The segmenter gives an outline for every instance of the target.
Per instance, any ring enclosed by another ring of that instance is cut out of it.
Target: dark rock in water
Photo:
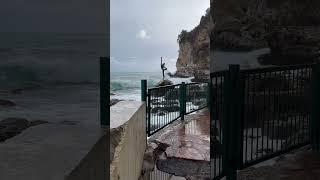
[[[1,121],[0,122],[0,127],[5,127],[14,126],[18,128],[19,129],[24,129],[28,127],[29,127],[29,121],[27,119],[21,118],[7,118]]]
[[[111,99],[110,102],[110,106],[112,106],[121,101],[122,100],[116,99]]]
[[[182,72],[176,72],[173,76],[173,77],[180,78],[188,78],[191,76],[189,75],[188,75]]]
[[[167,106],[163,107],[156,107],[151,109],[151,113],[159,113],[172,112],[176,112],[180,110],[180,107],[178,106]]]
[[[117,95],[114,93],[110,93],[110,95]]]
[[[175,74],[173,74],[170,72],[169,72],[166,74],[170,77],[175,77]]]
[[[65,121],[60,121],[60,124],[67,125],[77,125],[78,123],[78,121],[77,121],[63,120]]]
[[[195,106],[205,106],[206,105],[206,101],[205,100],[197,99],[192,102]]]
[[[21,94],[23,91],[23,89],[15,89],[10,92],[13,94]]]
[[[299,64],[312,63],[320,60],[320,54],[319,50],[320,40],[319,27],[293,26],[295,27],[278,28],[274,28],[271,32],[268,37],[268,43],[272,54],[272,58],[266,59],[266,55],[263,62],[266,64],[284,65],[289,64]]]
[[[158,84],[154,86],[157,87],[161,87],[168,86],[164,88],[155,89],[151,91],[150,92],[151,96],[155,97],[159,97],[163,96],[169,91],[170,91],[176,87],[174,86],[170,86],[174,84],[169,80],[162,80],[158,83],[156,83]]]
[[[207,91],[189,91],[187,96],[186,99],[188,101],[192,101],[194,99],[206,99],[208,94]]]
[[[12,137],[13,137],[20,133],[24,130],[28,128],[29,126],[29,121],[23,118],[8,118],[1,121],[0,122],[0,142]]]
[[[0,142],[5,141],[5,140],[13,137],[19,134],[24,130],[32,126],[40,125],[41,124],[48,123],[47,121],[39,120],[31,121],[30,123],[27,119],[21,118],[7,118],[1,121],[0,122]]]
[[[166,92],[165,97],[166,100],[178,100],[179,98],[179,89],[173,89],[171,90]]]
[[[17,106],[15,105],[17,104],[12,101],[8,100],[4,100],[0,99],[0,106],[4,106],[8,107]]]
[[[192,78],[191,81],[192,82],[199,82],[204,83],[209,82],[209,79],[205,77],[194,77],[196,78]]]
[[[29,126],[29,127],[34,126],[41,125],[39,124],[44,124],[48,123],[48,121],[40,120],[36,120],[34,121],[30,121]]]
[[[161,80],[156,86],[156,87],[163,86],[173,85],[173,83],[169,80]]]

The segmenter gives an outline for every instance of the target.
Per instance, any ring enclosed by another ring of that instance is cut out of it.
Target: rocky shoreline
[[[110,106],[112,106],[116,104],[121,101],[123,100],[115,99],[110,99]]]
[[[28,128],[42,124],[48,123],[47,121],[39,120],[30,121],[26,119],[22,118],[7,118],[0,121],[0,142],[4,142],[4,141],[13,137],[19,134]]]
[[[30,121],[24,118],[13,117],[9,117],[0,121],[0,142],[4,142],[4,141],[13,137],[19,134],[23,131],[30,127],[36,126],[42,124],[48,123],[47,121],[39,120],[34,120]],[[0,99],[0,108],[11,108],[17,106],[17,105],[14,101],[5,99]],[[17,93],[21,92],[19,91],[20,92],[15,92]]]

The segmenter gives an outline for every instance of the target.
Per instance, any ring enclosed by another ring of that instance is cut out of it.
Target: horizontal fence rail
[[[189,83],[187,84],[183,83],[180,84],[150,88],[146,90],[142,94],[143,97],[146,96],[147,106],[147,132],[148,136],[150,136],[157,132],[176,120],[180,118],[183,120],[185,115],[192,113],[207,107],[208,101],[208,83]],[[143,80],[143,84],[145,84],[145,80]],[[141,87],[147,87],[145,85]]]
[[[210,75],[210,84],[209,89],[211,90],[210,105],[211,120],[210,141],[211,173],[211,179],[219,179],[224,176],[232,179],[236,179],[236,171],[261,162],[305,145],[310,144],[310,127],[316,129],[310,126],[312,113],[317,115],[312,107],[312,96],[314,96],[316,91],[312,89],[312,84],[318,83],[312,82],[314,64],[300,65],[240,70],[239,65],[231,65],[228,70],[212,73]],[[316,119],[312,121],[318,126]]]

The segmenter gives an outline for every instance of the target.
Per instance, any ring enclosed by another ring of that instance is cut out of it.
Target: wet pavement
[[[192,114],[190,114],[185,116],[185,121],[178,120],[162,130],[157,133],[149,139],[149,142],[153,141],[159,144],[165,145],[164,155],[157,160],[157,168],[162,171],[171,174],[178,176],[186,177],[188,179],[193,178],[200,179],[204,179],[209,178],[210,174],[210,122],[209,111],[205,109]]]
[[[241,180],[320,180],[320,153],[311,152],[310,147],[307,146],[300,149],[282,156],[277,157],[273,159],[249,168],[243,170],[238,173],[238,179]]]
[[[209,113],[207,110],[203,110],[196,113],[185,116],[185,120],[178,123],[168,128],[157,137],[156,141],[163,143],[170,145],[166,150],[167,157],[172,157],[185,159],[205,161],[210,161],[210,122]]]

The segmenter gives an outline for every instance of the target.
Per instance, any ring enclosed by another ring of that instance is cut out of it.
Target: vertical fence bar
[[[147,100],[148,98],[147,103],[147,108],[146,106],[147,114],[147,135],[150,136],[151,136],[151,102],[150,98],[151,100],[151,95],[149,92],[147,95]]]
[[[310,127],[311,143],[313,151],[319,152],[320,150],[320,144],[319,140],[320,136],[320,113],[319,109],[320,105],[320,64],[315,64],[312,70],[312,109]]]
[[[213,90],[212,86],[212,82],[211,79],[207,85],[208,86],[207,89],[208,93],[207,91],[207,105],[209,109],[211,108],[212,104],[212,90]]]
[[[237,144],[236,151],[236,160],[237,168],[240,169],[241,169],[243,162],[243,149],[244,129],[244,120],[245,100],[245,80],[239,72],[239,77],[237,82],[238,82],[237,86],[238,91],[237,98],[235,99],[237,103],[237,108],[236,108],[238,112],[237,113],[238,118],[235,118],[236,138],[236,146]]]
[[[110,89],[110,85],[109,81],[110,77],[109,71],[110,73],[110,59],[107,57],[100,57],[100,123],[102,127],[105,126],[109,126],[110,124],[109,120],[108,120],[110,112],[110,92],[109,94]]]
[[[186,87],[185,82],[181,82],[183,83],[181,84],[179,89],[180,91],[180,95],[179,99],[180,103],[180,116],[181,120],[184,120],[184,116],[186,111]]]
[[[239,148],[237,144],[241,142],[237,142],[238,138],[237,137],[239,132],[238,125],[240,120],[239,115],[240,110],[239,109],[239,100],[240,74],[240,65],[229,65],[229,70],[226,75],[224,91],[225,91],[224,97],[225,99],[225,106],[223,124],[223,136],[224,152],[224,156],[223,160],[224,164],[223,166],[226,173],[226,180],[237,180],[237,168],[238,162],[237,164],[238,156],[239,152],[237,148]]]

